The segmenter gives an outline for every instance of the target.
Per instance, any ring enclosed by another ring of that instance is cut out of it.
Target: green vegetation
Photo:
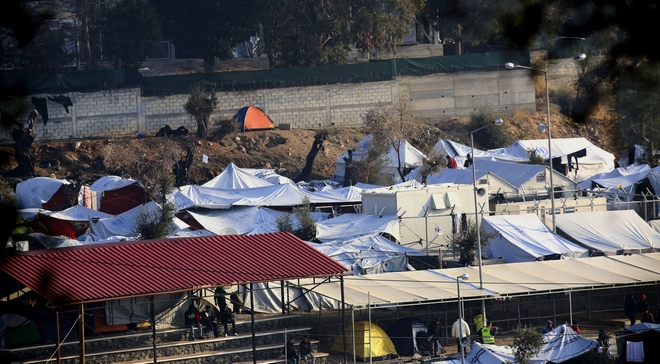
[[[192,88],[188,99],[184,106],[185,111],[190,115],[191,119],[195,120],[197,124],[197,130],[196,135],[200,138],[206,138],[210,128],[209,122],[211,114],[214,112],[217,106],[217,100],[214,91],[208,99],[207,94],[201,87],[197,86]]]
[[[514,341],[512,347],[515,360],[521,364],[527,364],[539,351],[543,343],[542,339],[543,337],[539,331],[531,327],[518,327],[514,333]]]
[[[510,145],[515,141],[512,135],[507,134],[505,124],[484,129],[474,133],[474,143],[486,149],[493,149],[505,147]],[[470,114],[469,129],[474,130],[492,123],[492,122],[498,118],[494,110],[489,107],[483,107],[478,109]]]
[[[155,210],[150,212],[146,211],[139,214],[135,223],[135,231],[139,236],[140,240],[156,239],[166,237],[172,233],[176,228],[173,222],[177,208],[176,204],[172,201],[167,201],[167,195],[172,192],[174,185],[174,177],[171,173],[165,172],[161,172],[158,178],[158,185],[159,193],[157,197],[161,201],[159,210]]]

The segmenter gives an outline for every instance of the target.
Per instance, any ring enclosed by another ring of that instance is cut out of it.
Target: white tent
[[[52,211],[40,211],[39,213],[56,219],[69,221],[82,222],[86,222],[95,217],[102,218],[108,218],[114,215],[109,214],[96,210],[91,209],[82,205],[76,205],[61,211],[50,212]]]
[[[371,274],[378,274],[386,272],[395,272],[407,270],[407,256],[422,256],[426,254],[416,249],[405,247],[392,242],[381,236],[376,235],[372,236],[350,240],[342,243],[322,244],[312,244],[313,247],[334,259],[339,263],[350,268],[354,275]]]
[[[583,181],[594,175],[605,172],[608,172],[614,169],[614,155],[594,145],[588,140],[584,138],[552,138],[552,156],[555,158],[562,157],[562,164],[568,164],[572,170],[568,172],[568,175],[577,182]],[[507,154],[519,158],[524,158],[528,157],[528,150],[533,150],[545,159],[549,158],[548,151],[548,139],[538,139],[536,140],[521,140],[517,141],[509,147],[504,149]],[[578,155],[577,160],[574,156],[569,162],[569,156]]]
[[[383,216],[360,214],[343,214],[343,215],[317,223],[317,231],[316,238],[325,243],[334,243],[343,242],[359,238],[379,235],[382,233],[386,233],[399,240],[399,224],[398,217],[389,215]]]
[[[276,206],[289,207],[302,205],[305,197],[309,198],[310,203],[326,205],[339,204],[348,204],[352,203],[336,195],[321,192],[315,193],[304,191],[292,184],[287,184],[241,189],[218,189],[191,185],[181,187],[172,194],[180,211],[181,210],[191,208],[227,209],[233,206]]]
[[[589,251],[555,234],[545,226],[536,214],[484,216],[483,221],[486,232],[495,234],[496,238],[490,239],[486,250],[489,258],[503,257],[509,263],[544,260],[556,255],[563,259],[588,257]]]
[[[42,208],[42,204],[47,203],[56,193],[63,186],[69,185],[71,182],[54,178],[42,177],[35,177],[18,183],[16,186],[16,194],[17,206],[19,209],[38,208]]]
[[[287,213],[263,207],[236,206],[229,210],[207,209],[199,209],[187,211],[197,222],[210,232],[216,235],[224,235],[235,234],[246,235],[270,233],[279,231],[277,224],[277,219],[286,215]],[[312,213],[312,218],[316,221],[324,220],[328,218],[329,214],[325,213]],[[293,214],[292,219],[293,224],[297,226],[298,222]]]
[[[463,166],[466,159],[467,155],[472,153],[470,146],[465,145],[446,139],[440,139],[435,145],[433,149],[435,153],[445,156],[448,155],[456,159],[459,169],[463,169]],[[473,157],[483,159],[519,163],[528,161],[529,159],[528,155],[522,156],[514,156],[507,153],[505,149],[494,149],[485,151],[479,150],[475,148]]]
[[[231,163],[218,175],[201,186],[206,187],[220,189],[240,189],[270,186],[273,184],[263,179],[256,177],[252,174],[245,171]]]
[[[98,222],[94,223],[90,221],[90,228],[91,234],[95,235],[100,240],[106,240],[112,237],[116,237],[137,238],[137,233],[135,230],[136,225],[135,224],[138,217],[142,212],[149,213],[160,210],[160,206],[153,201],[146,204],[136,207],[121,214],[107,218],[100,219]]]
[[[599,251],[608,254],[615,254],[619,251],[638,251],[660,248],[660,235],[632,210],[615,211],[599,211],[568,214],[559,214],[555,216],[557,228],[563,233],[581,245],[595,251]]]
[[[386,162],[386,168],[381,172],[392,177],[394,181],[401,181],[398,170],[399,166],[399,157],[401,161],[401,167],[405,169],[412,169],[421,166],[426,156],[405,140],[400,140],[401,146],[398,153],[391,146],[385,158]],[[370,134],[359,142],[352,148],[352,152],[353,161],[361,161],[366,157],[369,146],[373,139],[373,135]],[[345,174],[346,164],[344,158],[348,158],[348,152],[344,152],[336,161],[336,167],[333,180],[343,180]]]
[[[598,345],[596,341],[587,339],[581,336],[574,331],[567,325],[561,325],[551,332],[543,335],[543,343],[540,350],[530,361],[530,363],[538,364],[553,363],[562,363],[568,360],[579,356],[591,350],[595,349]],[[518,363],[514,358],[512,348],[507,346],[487,345],[477,343],[473,343],[470,351],[465,358],[465,363],[478,364],[500,364],[508,361],[512,363]]]

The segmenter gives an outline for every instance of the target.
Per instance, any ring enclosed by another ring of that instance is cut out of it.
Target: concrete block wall
[[[231,118],[242,106],[253,105],[263,108],[276,124],[291,124],[293,128],[317,128],[335,126],[361,126],[368,110],[381,104],[393,103],[400,93],[410,97],[416,109],[416,116],[436,120],[441,120],[466,115],[484,106],[493,107],[498,114],[510,113],[520,109],[535,111],[534,80],[526,70],[431,75],[422,77],[401,77],[395,81],[332,85],[216,93],[218,108],[212,117]],[[140,133],[153,136],[163,126],[168,125],[175,129],[183,125],[193,133],[196,129],[196,122],[187,115],[183,107],[187,99],[187,94],[153,97],[142,97],[138,88],[86,93],[68,93],[74,104],[68,115],[61,105],[48,101],[50,120],[45,128],[40,118],[34,131],[37,141],[103,137],[135,136]],[[0,104],[0,109],[11,112],[23,106],[24,112],[17,117],[24,122],[33,106],[27,97],[11,104]],[[7,130],[0,130],[0,139],[11,141],[11,133]],[[34,95],[42,98],[47,95]]]

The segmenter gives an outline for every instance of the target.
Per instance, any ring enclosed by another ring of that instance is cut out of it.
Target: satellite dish
[[[466,347],[470,345],[470,338],[466,336],[460,339],[460,344],[462,347]]]
[[[219,235],[221,236],[230,235],[238,235],[238,233],[235,229],[230,227],[226,227],[221,231]]]

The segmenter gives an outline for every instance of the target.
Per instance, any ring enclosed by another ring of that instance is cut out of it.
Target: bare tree
[[[397,169],[401,179],[403,180],[407,171],[405,171],[405,164],[402,160],[400,151],[405,146],[405,139],[408,135],[407,130],[407,126],[413,119],[414,108],[408,96],[400,93],[393,104],[381,104],[376,107],[369,110],[365,116],[365,124],[374,136],[372,144],[383,143],[389,145],[385,150],[386,154],[390,146],[396,151],[397,157]]]
[[[174,177],[171,173],[165,172],[161,172],[158,177],[158,188],[159,192],[156,197],[160,202],[160,209],[149,212],[143,212],[137,217],[135,225],[135,230],[142,240],[163,238],[171,234],[175,229],[173,222],[177,207],[173,202],[167,200],[167,195],[174,189]]]
[[[304,167],[298,176],[293,180],[296,182],[309,180],[311,176],[313,169],[313,164],[316,157],[319,151],[323,149],[323,145],[329,134],[327,130],[319,130],[316,134],[310,150],[306,158],[306,163]]]

